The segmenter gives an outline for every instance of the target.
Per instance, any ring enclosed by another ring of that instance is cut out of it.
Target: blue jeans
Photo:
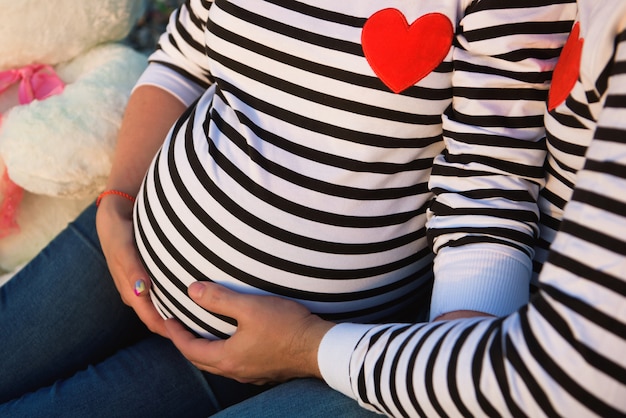
[[[356,401],[332,389],[323,382],[315,379],[299,379],[282,384],[232,406],[214,415],[215,418],[255,418],[264,417],[287,418],[370,418],[382,416],[361,408]]]
[[[0,289],[0,417],[183,417],[208,416],[223,409],[222,417],[320,417],[324,416],[365,417],[372,415],[355,402],[316,380],[297,380],[280,385],[258,396],[264,389],[200,372],[183,357],[168,340],[149,332],[130,308],[123,304],[109,274],[99,243],[95,227],[95,206],[91,205],[31,262]],[[224,409],[247,398],[251,400],[231,409]]]
[[[130,308],[123,304],[109,274],[99,243],[95,227],[95,207],[91,206],[30,263],[0,289],[0,417],[73,417],[176,416],[183,417],[206,416],[259,392],[258,388],[202,373],[189,363],[168,340],[150,333]]]

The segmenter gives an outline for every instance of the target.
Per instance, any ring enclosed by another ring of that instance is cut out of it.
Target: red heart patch
[[[367,20],[362,30],[361,39],[364,54],[370,66],[376,74],[394,93],[398,93],[413,85],[431,72],[443,61],[451,46],[453,35],[453,26],[449,19],[441,13],[431,13],[424,15],[409,25],[404,15],[397,9],[389,8],[377,12]]]
[[[579,76],[581,57],[584,40],[579,37],[580,33],[579,23],[576,22],[561,53],[559,60],[554,70],[548,98],[548,110],[552,110],[565,101],[573,88]]]

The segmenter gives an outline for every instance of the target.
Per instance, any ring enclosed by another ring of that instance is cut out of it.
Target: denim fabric
[[[158,336],[151,336],[115,353],[106,359],[78,371],[68,378],[59,380],[50,386],[29,393],[0,405],[0,416],[13,418],[58,417],[207,417],[219,407],[201,373],[185,360],[168,341]]]
[[[99,244],[94,223],[95,210],[91,207],[64,231],[30,263],[0,289],[0,329],[3,337],[0,343],[0,402],[4,402],[21,394],[52,383],[105,358],[119,349],[149,334],[130,308],[123,304],[109,274]]]
[[[95,227],[95,206],[91,206],[30,263],[0,289],[0,417],[67,417],[96,416],[119,417],[129,416],[174,417],[208,416],[216,410],[259,392],[256,388],[226,379],[204,375],[189,363],[169,341],[150,333],[130,308],[123,304],[110,276],[101,251]]]
[[[356,402],[333,390],[322,382],[308,379],[291,381],[261,393],[265,389],[202,373],[187,361],[169,341],[149,332],[130,308],[123,304],[110,276],[99,243],[95,226],[95,206],[91,205],[32,261],[0,289],[0,417],[20,418],[25,417],[206,417],[226,407],[218,417],[367,417],[376,415],[361,408]],[[249,401],[236,404],[250,397]]]
[[[284,418],[288,417],[307,418],[367,418],[380,417],[380,415],[360,407],[356,401],[332,389],[323,382],[315,379],[298,379],[277,386],[258,395],[226,409],[213,416],[217,418]]]

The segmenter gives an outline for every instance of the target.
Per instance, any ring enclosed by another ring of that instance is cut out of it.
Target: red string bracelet
[[[125,198],[129,200],[133,203],[135,202],[136,198],[133,196],[124,192],[123,192],[116,190],[106,190],[99,194],[96,200],[96,206],[100,206],[99,205],[102,199],[103,198],[108,195],[117,195]]]

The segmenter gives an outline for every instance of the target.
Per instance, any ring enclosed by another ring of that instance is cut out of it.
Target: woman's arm
[[[133,196],[137,195],[148,167],[175,122],[189,105],[211,84],[210,73],[203,47],[204,29],[210,3],[197,0],[185,3],[172,13],[166,32],[161,36],[158,48],[149,58],[150,64],[140,79],[129,100],[119,134],[111,172],[106,186],[107,190],[118,190]],[[142,320],[151,330],[165,336],[163,321],[147,296],[150,283],[148,276],[140,261],[134,241],[132,221],[132,202],[114,194],[101,199],[96,221],[98,233],[107,263],[123,301],[134,309]]]
[[[118,138],[112,169],[107,184],[107,190],[118,190],[136,197],[146,171],[155,154],[163,142],[170,127],[186,108],[180,101],[169,93],[154,86],[141,86],[134,91],[129,100]],[[150,282],[137,254],[134,242],[132,224],[132,202],[117,195],[108,195],[100,201],[96,220],[98,233],[104,254],[118,290],[124,302],[135,309],[138,315],[151,330],[165,336],[163,321],[147,297],[138,297],[135,293],[135,283],[140,279],[148,289]],[[140,296],[147,296],[148,292],[143,291]]]
[[[114,189],[126,192],[134,196],[136,195],[150,163],[163,142],[167,133],[177,119],[184,111],[186,106],[169,93],[157,87],[146,85],[137,88],[130,97],[121,128],[119,134],[113,161],[113,167],[107,182],[107,189]]]

